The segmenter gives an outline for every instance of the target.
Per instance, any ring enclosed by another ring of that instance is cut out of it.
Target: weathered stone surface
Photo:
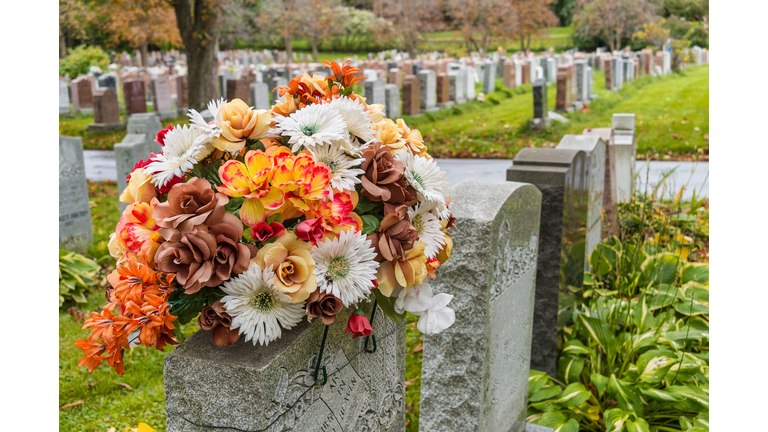
[[[94,87],[89,77],[81,76],[71,81],[70,84],[72,99],[72,103],[75,110],[90,112],[93,108],[93,93]]]
[[[533,118],[546,118],[549,110],[548,108],[547,93],[547,86],[545,80],[539,79],[534,83],[533,88]]]
[[[60,136],[59,165],[59,248],[84,253],[93,241],[90,209],[88,195],[88,191],[83,158],[82,138]]]
[[[434,71],[430,69],[424,69],[419,72],[417,76],[420,84],[420,107],[422,111],[430,111],[436,109],[436,75]]]
[[[123,90],[126,114],[128,116],[138,113],[147,113],[146,100],[146,90],[145,83],[140,80],[127,80],[123,82]]]
[[[564,111],[570,106],[569,99],[570,94],[569,89],[570,74],[567,65],[562,65],[558,67],[557,80],[557,84],[556,103],[555,110]]]
[[[616,185],[616,167],[613,140],[613,128],[593,128],[583,130],[583,135],[590,135],[599,136],[605,144],[605,171],[603,195],[603,206],[604,214],[602,232],[603,239],[612,236],[618,236],[618,228],[616,198],[617,194]]]
[[[637,149],[635,139],[635,113],[626,114],[616,113],[613,116],[613,128],[614,138],[613,142],[615,154],[616,166],[616,189],[617,193],[616,197],[618,202],[627,202],[630,200],[634,190],[634,181],[636,154]]]
[[[587,178],[587,228],[584,263],[584,269],[590,270],[589,256],[601,239],[602,227],[602,211],[604,203],[606,144],[599,136],[591,135],[577,135],[565,134],[556,148],[570,150],[582,150],[586,153],[587,159],[585,174]]]
[[[104,124],[112,124],[119,123],[119,107],[116,93],[110,88],[97,89],[94,98],[94,119],[95,123]]]
[[[263,347],[241,340],[229,347],[219,347],[212,343],[210,331],[200,330],[165,358],[164,376],[168,432],[205,432],[209,431],[188,422],[253,430],[266,428],[270,431],[405,431],[404,379],[405,375],[405,326],[393,322],[379,309],[372,324],[378,341],[376,353],[363,352],[364,338],[352,339],[351,335],[344,333],[350,311],[341,312],[329,330],[322,363],[326,367],[328,382],[322,387],[315,387],[314,371],[324,327],[319,319],[310,324],[304,321],[292,330],[283,330],[282,337]],[[361,307],[369,317],[372,303],[364,303]]]
[[[440,73],[437,77],[437,102],[440,104],[444,104],[450,102],[450,78],[444,73]]]
[[[531,423],[526,423],[524,432],[553,432],[555,431],[551,428],[533,424]]]
[[[384,86],[385,96],[385,104],[386,116],[391,119],[397,119],[400,115],[400,90],[397,84],[387,84]]]
[[[227,88],[226,93],[228,96],[228,100],[231,101],[235,99],[239,99],[246,103],[246,104],[250,104],[249,95],[250,88],[250,84],[248,80],[242,79],[227,79],[226,84]]]
[[[159,78],[152,79],[149,84],[151,91],[151,97],[153,105],[153,110],[163,118],[175,118],[177,115],[177,111],[173,110],[170,95],[170,84],[168,78],[164,77],[157,77]]]
[[[267,83],[261,82],[255,82],[250,85],[250,92],[251,94],[250,99],[254,108],[257,109],[264,109],[269,110],[271,106],[269,98],[269,91]]]
[[[572,150],[537,148],[525,148],[518,153],[511,168],[507,169],[507,180],[534,184],[542,193],[540,236],[537,267],[533,338],[530,369],[540,370],[557,377],[557,335],[559,292],[569,285],[580,287],[583,281],[587,204],[586,153],[580,150]]]
[[[418,79],[415,75],[408,75],[404,78],[403,89],[403,99],[402,106],[403,114],[410,115],[419,115],[421,111],[420,109],[421,101],[420,103],[421,98],[420,83]]]
[[[502,74],[503,72],[503,85],[508,88],[515,88],[516,84],[515,79],[515,62],[510,58],[504,60]]]
[[[147,135],[142,133],[140,134],[128,133],[120,143],[115,144],[114,148],[117,172],[118,197],[126,187],[126,178],[131,172],[137,163],[148,158],[150,153],[147,148]],[[120,202],[121,213],[127,207],[126,203]]]
[[[59,81],[59,113],[65,115],[69,114],[70,110],[69,85],[64,81]]]
[[[537,188],[529,184],[487,180],[466,180],[453,187],[451,208],[458,228],[452,232],[454,245],[452,257],[442,266],[436,279],[431,284],[435,293],[444,292],[454,295],[451,306],[456,311],[456,322],[448,329],[438,334],[425,336],[422,369],[421,403],[419,429],[427,431],[523,431],[525,424],[529,356],[531,344],[532,314],[537,257],[541,195]]]
[[[159,153],[157,152],[163,151],[161,145],[155,141],[156,136],[159,131],[163,129],[161,122],[157,113],[146,113],[142,114],[134,114],[129,117],[127,125],[127,134],[146,134],[146,151],[148,156],[150,152]]]
[[[376,79],[366,81],[364,86],[366,101],[367,104],[380,104],[384,105],[386,101],[386,97],[384,87],[385,84],[383,80]]]
[[[484,73],[483,86],[483,90],[485,94],[489,94],[493,92],[495,87],[496,71],[496,64],[491,60],[486,60],[484,64],[484,68],[483,73]]]
[[[613,90],[613,71],[612,73],[613,64],[610,58],[605,58],[602,60],[603,64],[603,69],[605,72],[605,88],[609,90]]]
[[[576,81],[577,101],[584,102],[589,102],[588,87],[589,85],[587,71],[588,66],[586,60],[578,60],[575,62],[576,72]]]

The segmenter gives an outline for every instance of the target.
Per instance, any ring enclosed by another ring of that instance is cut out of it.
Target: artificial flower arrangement
[[[231,345],[241,337],[265,346],[306,317],[331,325],[342,308],[354,308],[346,328],[354,337],[371,335],[371,324],[356,305],[373,299],[394,321],[402,321],[406,312],[421,316],[416,327],[425,334],[438,333],[454,323],[450,294],[433,294],[426,278],[435,276],[435,270],[450,257],[453,242],[446,229],[456,227],[449,209],[450,187],[445,174],[429,156],[420,131],[410,129],[402,119],[385,119],[382,104],[369,104],[352,90],[360,68],[326,62],[333,75],[329,77],[302,75],[278,90],[285,99],[268,110],[256,110],[240,100],[210,102],[207,107],[214,120],[207,123],[199,112],[190,109],[191,126],[169,126],[156,136],[164,151],[136,164],[119,199],[128,204],[110,240],[108,249],[117,262],[116,270],[108,276],[107,304],[101,312],[93,312],[82,329],[92,329],[89,337],[75,343],[85,353],[79,363],[92,371],[105,361],[120,374],[124,374],[123,351],[139,344],[160,349],[182,338],[177,326],[197,318],[201,328],[212,331],[212,341],[220,346]]]

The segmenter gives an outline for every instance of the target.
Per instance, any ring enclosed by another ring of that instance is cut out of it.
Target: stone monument
[[[147,113],[146,100],[146,90],[145,83],[140,80],[136,79],[134,80],[127,80],[123,82],[123,89],[125,108],[126,113],[124,117],[129,118],[131,114],[143,113]]]
[[[70,137],[60,136],[59,167],[59,248],[80,253],[86,252],[93,241],[93,237],[87,183],[84,166],[82,137]]]
[[[616,196],[617,202],[629,202],[634,192],[634,183],[636,152],[637,150],[635,139],[635,113],[614,113],[612,119],[614,139],[613,144],[614,145],[616,169]]]
[[[94,94],[94,123],[87,126],[87,130],[101,132],[116,130],[121,130],[125,128],[124,124],[119,121],[119,107],[116,93],[110,88],[102,88],[96,90]]]
[[[535,297],[533,337],[530,368],[542,371],[557,377],[557,338],[559,295],[569,285],[579,287],[583,284],[585,249],[585,236],[587,221],[587,161],[585,151],[541,148],[525,148],[516,155],[512,167],[507,170],[507,181],[532,183],[542,192],[541,217]]]
[[[548,106],[546,81],[543,79],[538,79],[533,86],[533,106],[534,118],[531,120],[529,125],[531,130],[541,130],[551,126],[551,120],[548,115],[549,111]]]
[[[432,432],[487,431],[522,432],[525,427],[529,365],[539,233],[541,194],[534,185],[490,180],[466,180],[453,187],[451,205],[457,228],[452,233],[454,245],[452,254],[431,284],[435,293],[444,292],[454,295],[451,305],[456,314],[456,322],[441,333],[424,336],[419,429]]]

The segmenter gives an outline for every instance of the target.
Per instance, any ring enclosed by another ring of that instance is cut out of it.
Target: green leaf
[[[376,216],[370,215],[362,215],[361,218],[363,222],[363,228],[362,230],[363,234],[370,235],[377,231],[381,223],[381,222]]]
[[[584,359],[575,357],[563,356],[558,361],[558,374],[562,381],[568,384],[578,382],[584,366]]]
[[[592,270],[592,273],[599,276],[604,276],[612,270],[614,266],[617,252],[612,248],[604,244],[598,244],[593,251],[590,256],[589,262]]]
[[[614,374],[611,375],[607,388],[608,393],[615,398],[618,403],[620,408],[625,411],[632,412],[639,416],[642,416],[644,412],[644,403],[640,396],[629,384],[618,379]]]
[[[684,386],[671,386],[666,389],[670,394],[681,396],[702,408],[708,410],[709,408],[709,395],[700,388],[693,386],[686,385]]]
[[[597,318],[587,316],[583,314],[578,315],[578,320],[581,330],[582,328],[586,336],[590,337],[602,347],[604,351],[611,353],[613,352],[613,348],[614,337],[605,324]]]
[[[631,420],[627,420],[626,428],[627,432],[650,432],[650,427],[646,420],[638,417],[635,421]]]
[[[579,427],[578,422],[574,419],[569,419],[562,413],[558,411],[547,411],[537,420],[533,421],[534,424],[551,428],[556,432],[579,432]]]
[[[609,381],[609,378],[596,373],[590,374],[590,380],[597,390],[599,396],[602,396],[606,389]]]
[[[692,281],[700,283],[704,285],[709,285],[709,263],[688,263],[683,267],[682,274],[682,283],[684,284]]]
[[[358,215],[362,215],[376,208],[379,203],[374,202],[362,195],[360,195],[359,200],[357,204],[354,209],[354,210]]]
[[[383,294],[377,289],[370,290],[374,293],[376,299],[379,306],[385,314],[387,316],[395,322],[400,323],[405,317],[407,313],[400,314],[396,313],[394,309],[394,305],[395,299],[388,297]]]
[[[529,398],[529,402],[539,402],[553,398],[561,393],[561,389],[559,386],[552,384],[541,389],[532,394]]]
[[[663,379],[668,371],[677,360],[677,359],[665,356],[653,356],[642,363],[644,363],[644,367],[640,367],[639,360],[637,367],[641,372],[639,378],[642,381],[651,384],[659,384]]]
[[[579,430],[579,424],[577,420],[573,419],[569,419],[567,422],[554,429],[554,432],[578,432]]]
[[[593,358],[597,357],[594,350],[585,346],[582,342],[576,339],[572,339],[565,343],[562,349],[561,353],[571,355],[588,355]]]
[[[604,412],[603,419],[606,428],[606,432],[617,432],[622,431],[631,413],[623,411],[624,410],[617,408],[613,408],[615,409],[610,409]]]
[[[649,256],[643,263],[641,267],[646,284],[651,285],[657,285],[662,283],[669,284],[673,283],[677,275],[678,268],[681,260],[677,255],[669,252],[665,252]]]
[[[662,402],[673,402],[683,400],[683,396],[675,394],[662,390],[645,385],[646,386],[637,387],[642,395],[650,399]]]
[[[528,396],[540,390],[549,383],[551,383],[549,375],[544,372],[533,370],[529,370],[528,387]]]
[[[584,385],[578,382],[576,382],[567,386],[560,398],[555,402],[559,405],[566,407],[573,407],[581,405],[589,399],[592,394]]]

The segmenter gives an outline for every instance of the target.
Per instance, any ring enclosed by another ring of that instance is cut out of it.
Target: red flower
[[[298,224],[295,231],[298,238],[312,243],[313,245],[322,240],[325,230],[323,227],[323,223],[322,218],[315,218],[311,219],[308,219]]]
[[[164,195],[168,193],[174,185],[181,183],[185,180],[183,176],[181,177],[177,176],[170,179],[170,180],[164,187],[156,188],[160,195]]]
[[[260,222],[255,226],[251,228],[251,234],[252,238],[262,242],[268,239],[273,237],[277,237],[281,235],[285,232],[285,228],[281,223],[277,222],[272,222],[268,224],[264,222]]]
[[[173,130],[173,125],[169,124],[166,129],[159,131],[156,137],[155,142],[159,143],[162,146],[164,146],[165,137],[168,132],[172,130]]]
[[[348,322],[347,328],[345,333],[353,333],[353,339],[362,336],[369,336],[373,330],[366,316],[360,309],[354,311],[350,318]]]
[[[378,288],[378,283],[377,279],[373,279],[375,280],[372,280],[373,285],[374,285],[372,289],[374,289]]]

